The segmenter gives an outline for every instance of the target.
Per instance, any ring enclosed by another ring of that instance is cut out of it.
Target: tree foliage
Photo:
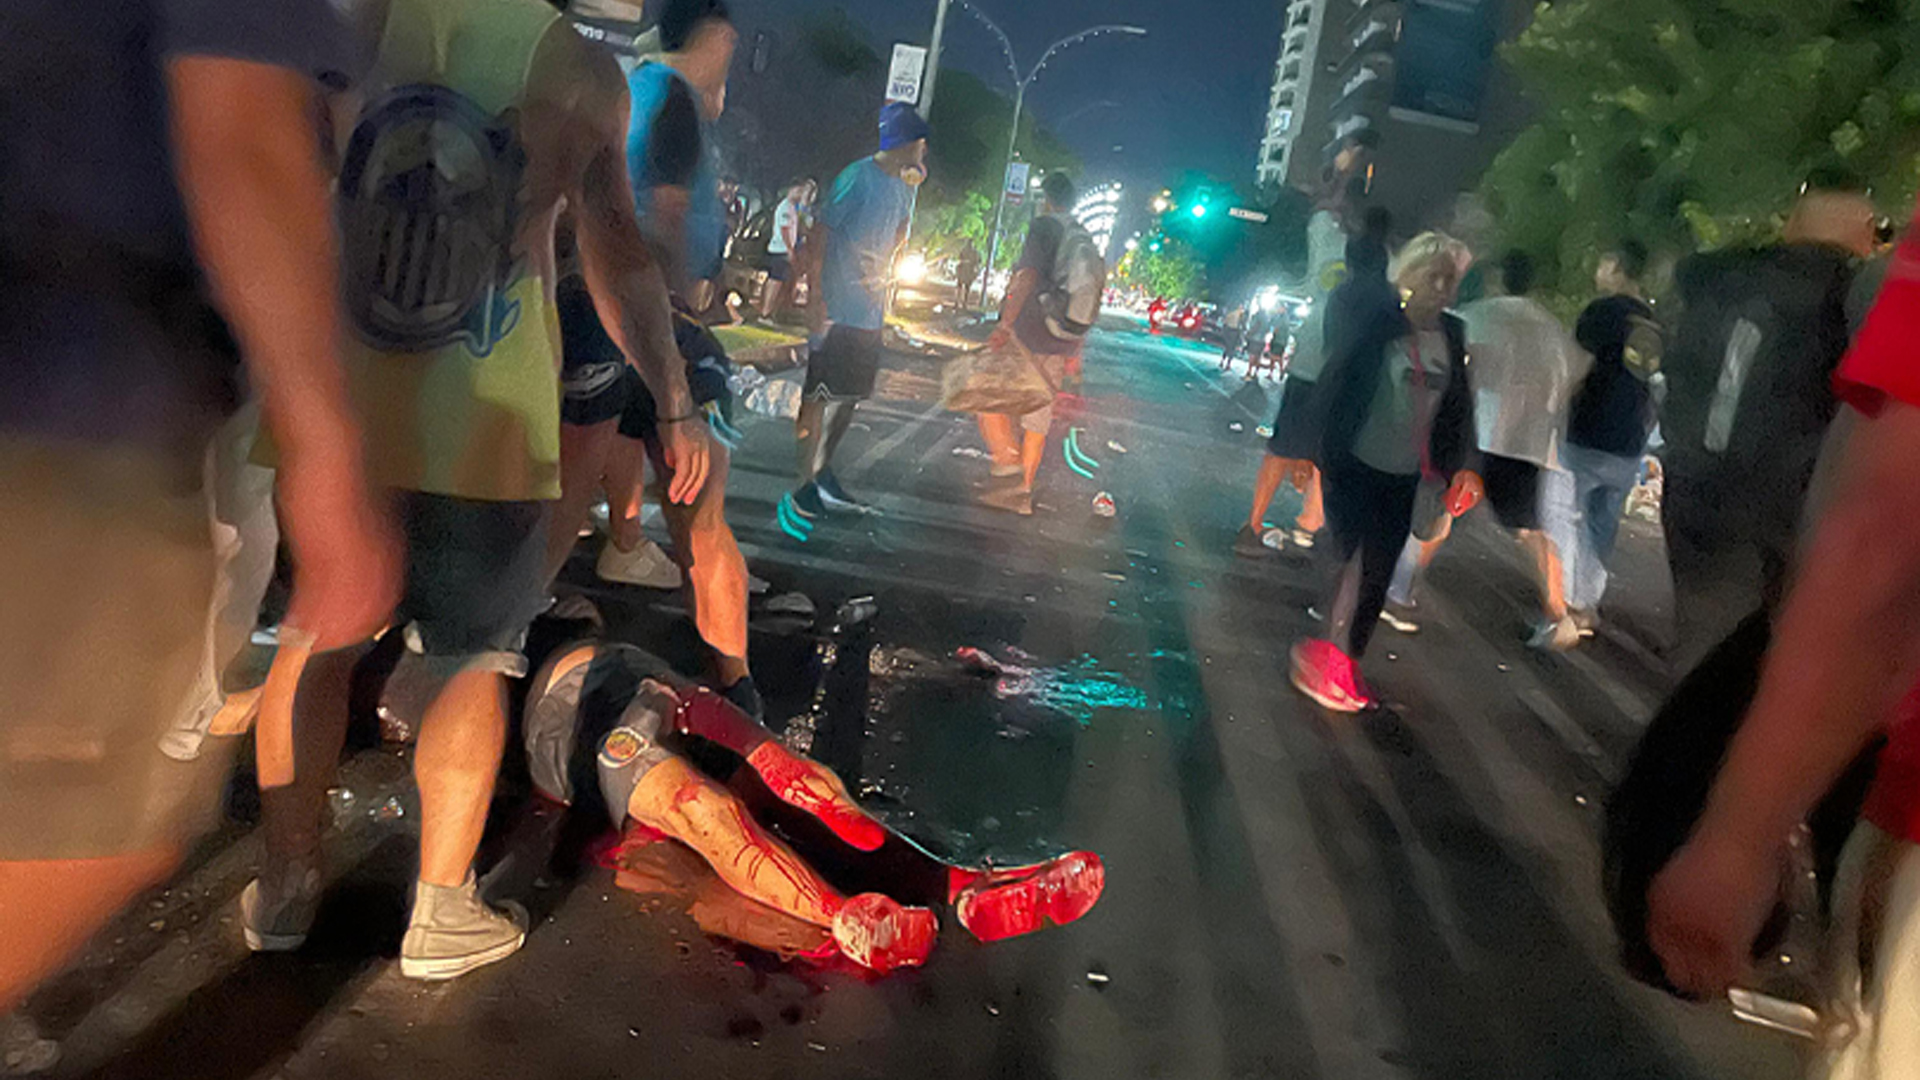
[[[1167,238],[1160,241],[1161,249],[1157,252],[1144,245],[1127,254],[1118,265],[1118,276],[1121,282],[1141,289],[1154,296],[1176,299],[1200,298],[1206,290],[1206,271],[1200,259],[1191,246],[1177,239]]]
[[[1801,181],[1816,167],[1839,165],[1871,179],[1884,209],[1904,211],[1920,188],[1920,0],[1562,0],[1540,6],[1532,26],[1503,52],[1542,106],[1541,118],[1495,160],[1482,189],[1507,243],[1557,260],[1563,289],[1580,289],[1602,249],[1630,236],[1670,255],[1773,236]]]

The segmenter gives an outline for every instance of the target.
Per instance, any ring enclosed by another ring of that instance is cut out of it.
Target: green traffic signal
[[[1208,212],[1207,206],[1203,203],[1196,203],[1191,209],[1192,215],[1196,218],[1204,218]]]

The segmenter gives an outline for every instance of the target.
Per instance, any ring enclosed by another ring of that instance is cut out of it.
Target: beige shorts
[[[1846,845],[1835,884],[1834,923],[1829,945],[1831,1039],[1811,1073],[1829,1080],[1905,1080],[1920,1076],[1920,848],[1862,822]]]
[[[208,517],[196,470],[159,459],[82,443],[33,441],[0,436],[0,690],[0,860],[83,858],[131,853],[181,843],[212,821],[231,755],[212,746],[192,763],[162,755],[158,744],[186,700],[201,659],[215,567]]]

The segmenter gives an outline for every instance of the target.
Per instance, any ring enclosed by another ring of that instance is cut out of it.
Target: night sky
[[[970,0],[1006,31],[1022,69],[1029,68],[1050,43],[1095,23],[1135,24],[1149,31],[1145,38],[1102,37],[1059,53],[1029,91],[1027,106],[1082,155],[1089,184],[1116,178],[1137,189],[1167,183],[1183,170],[1195,168],[1236,184],[1249,185],[1280,35],[1282,0]],[[883,56],[897,40],[926,45],[931,33],[935,0],[735,0],[736,9],[756,9],[776,3],[793,11],[841,6],[866,27]],[[1010,94],[1011,82],[999,43],[990,32],[956,3],[950,11],[944,56],[946,65],[964,68]]]

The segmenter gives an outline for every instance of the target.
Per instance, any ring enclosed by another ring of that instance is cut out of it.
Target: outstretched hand
[[[777,741],[770,740],[757,747],[746,759],[770,790],[783,801],[816,817],[841,839],[861,851],[875,851],[886,842],[885,828],[856,804],[838,776],[825,766],[791,751]]]

